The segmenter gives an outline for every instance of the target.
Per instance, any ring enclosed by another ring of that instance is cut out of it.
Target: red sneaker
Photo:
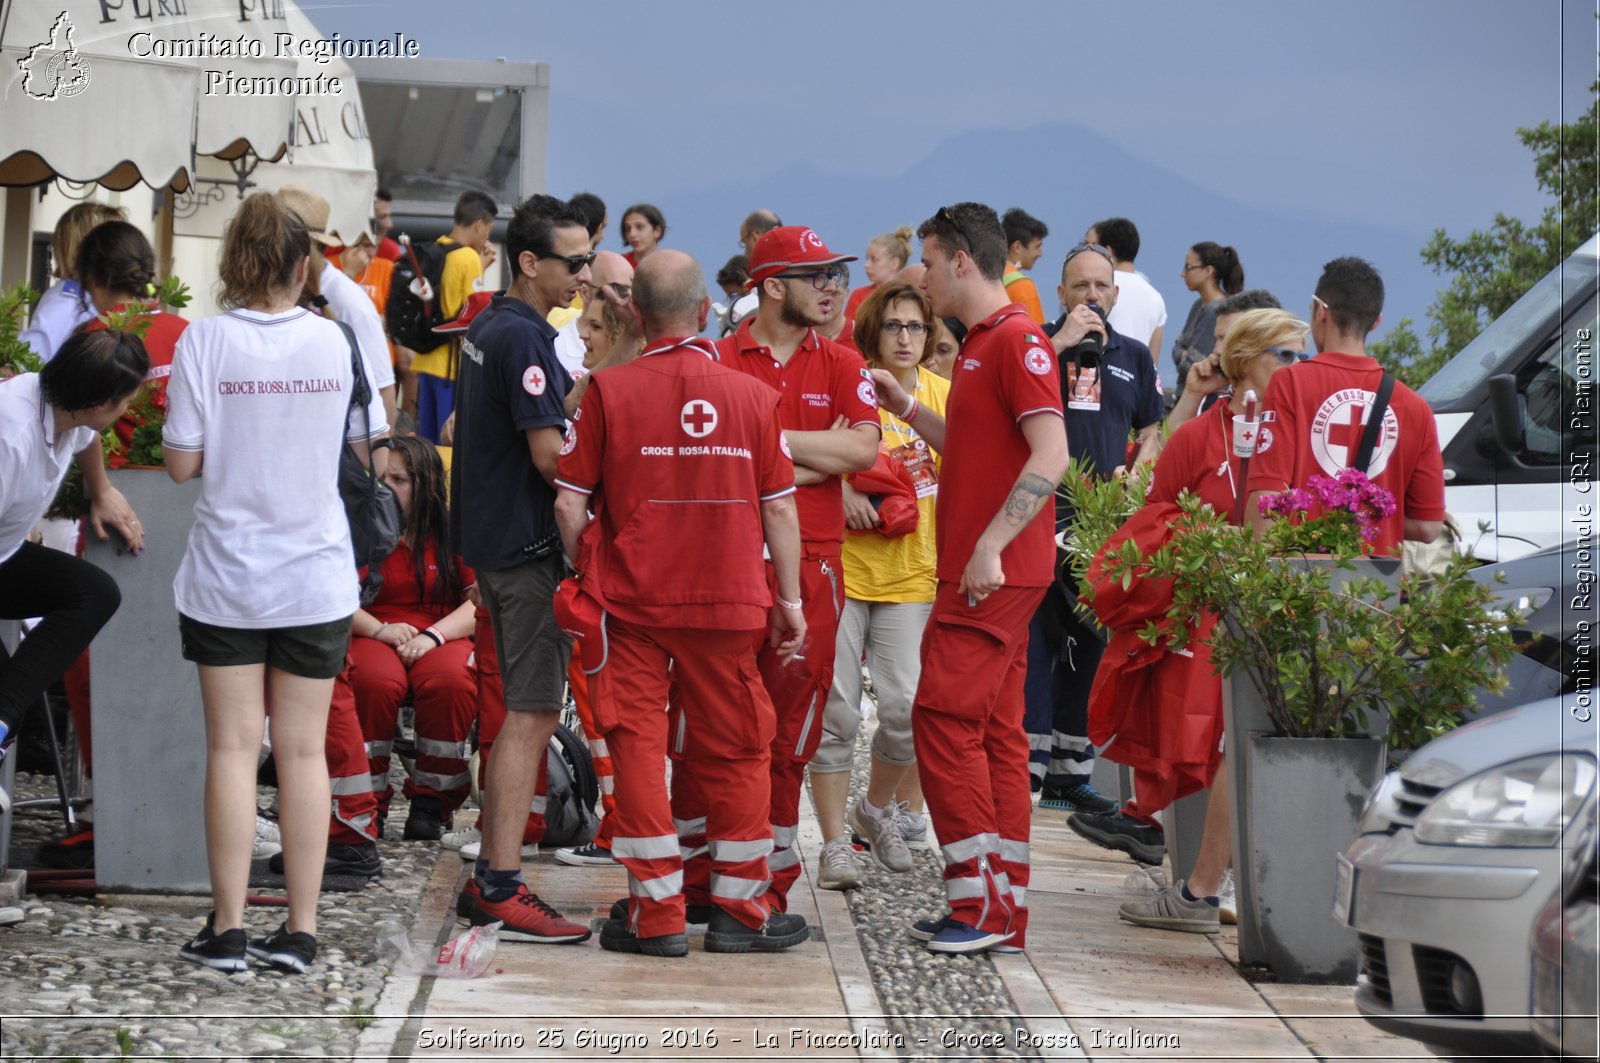
[[[547,943],[575,943],[587,940],[592,934],[591,929],[568,921],[552,907],[527,890],[526,886],[519,886],[517,893],[507,900],[493,903],[479,896],[469,920],[469,925],[478,926],[498,921],[503,924],[499,931],[500,938],[507,941]]]
[[[481,896],[480,890],[475,877],[470,875],[459,896],[456,905],[456,913],[458,921],[463,925],[472,926],[471,917]]]

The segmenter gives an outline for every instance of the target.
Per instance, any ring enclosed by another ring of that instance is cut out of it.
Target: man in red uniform
[[[1275,373],[1266,391],[1262,416],[1271,432],[1263,431],[1248,474],[1247,518],[1258,528],[1267,522],[1258,509],[1262,496],[1304,486],[1313,474],[1332,478],[1353,464],[1383,376],[1382,367],[1364,351],[1365,338],[1380,321],[1385,289],[1376,269],[1360,258],[1346,257],[1328,262],[1316,287],[1310,315],[1312,337],[1318,356]],[[1397,554],[1403,539],[1431,542],[1440,534],[1445,510],[1442,458],[1433,415],[1426,403],[1404,384],[1396,382],[1366,471],[1370,479],[1393,494],[1396,512],[1380,523],[1373,550],[1380,554]]]
[[[777,731],[772,743],[770,817],[775,849],[769,863],[773,881],[773,908],[786,911],[786,894],[801,872],[795,838],[805,768],[821,740],[823,711],[832,677],[837,626],[844,593],[840,556],[845,526],[839,475],[869,469],[876,458],[880,432],[874,387],[860,356],[819,335],[817,329],[847,295],[840,263],[855,259],[832,252],[812,230],[803,226],[781,226],[761,234],[754,246],[749,272],[759,300],[758,312],[715,346],[723,364],[766,383],[780,394],[779,414],[784,440],[795,466],[801,547],[801,595],[810,639],[791,659],[766,646],[759,651],[758,663],[777,716]],[[686,851],[699,850],[704,803],[703,782],[691,772],[674,779],[674,807]],[[686,873],[690,903],[699,903],[704,859],[695,854]]]
[[[943,455],[937,513],[938,587],[922,643],[922,672],[913,708],[913,740],[929,812],[946,861],[944,876],[951,913],[912,924],[912,933],[937,952],[962,953],[1025,945],[1031,803],[1023,694],[1029,622],[1054,577],[1055,549],[1049,503],[1069,464],[1058,369],[1051,342],[1020,305],[1009,300],[1002,282],[1008,244],[994,210],[973,202],[940,209],[918,229],[926,272],[922,284],[936,317],[958,317],[969,330],[956,360],[946,420],[916,404],[884,370],[873,371],[880,399]]]
[[[582,570],[582,591],[605,608],[605,657],[590,681],[594,712],[616,767],[612,853],[629,871],[630,901],[625,918],[613,918],[602,928],[601,945],[608,950],[662,956],[686,956],[683,864],[661,767],[668,748],[668,687],[676,684],[687,728],[681,762],[701,783],[709,799],[705,829],[711,862],[710,895],[716,906],[705,935],[708,952],[787,949],[809,935],[804,919],[769,908],[768,747],[776,727],[771,702],[757,675],[752,631],[782,660],[797,652],[805,635],[793,467],[783,448],[776,390],[718,364],[715,348],[695,335],[706,325],[710,304],[699,265],[683,252],[659,250],[639,264],[632,295],[642,321],[647,347],[636,361],[595,375],[561,450],[556,511],[564,546]],[[775,603],[762,565],[764,543],[777,580]]]

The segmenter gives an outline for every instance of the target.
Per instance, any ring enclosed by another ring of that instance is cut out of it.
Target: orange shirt
[[[1032,319],[1042,325],[1046,322],[1037,288],[1032,280],[1022,272],[1018,263],[1008,263],[1004,276],[1006,293],[1013,301],[1021,304]]]
[[[381,319],[386,320],[386,309],[393,277],[394,261],[374,256],[364,271],[353,279],[371,298]],[[394,357],[394,345],[392,339],[388,339],[391,361]],[[385,330],[387,339],[387,324]]]

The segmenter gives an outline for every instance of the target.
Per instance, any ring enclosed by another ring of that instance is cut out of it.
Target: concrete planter
[[[1251,882],[1251,920],[1261,947],[1260,959],[1285,982],[1355,983],[1359,964],[1359,947],[1355,931],[1337,922],[1332,914],[1336,880],[1336,857],[1355,838],[1361,806],[1381,779],[1385,765],[1385,741],[1375,738],[1307,739],[1251,734],[1247,749],[1250,782],[1248,826],[1240,843],[1247,873],[1238,877]]]
[[[206,767],[205,729],[196,666],[182,659],[172,583],[184,552],[200,485],[198,479],[175,485],[163,469],[125,469],[110,471],[111,482],[135,508],[144,529],[145,549],[137,556],[129,555],[114,532],[108,543],[88,534],[84,557],[114,577],[122,593],[122,605],[94,642],[90,651],[96,836],[95,873],[99,890],[210,892],[203,808]]]

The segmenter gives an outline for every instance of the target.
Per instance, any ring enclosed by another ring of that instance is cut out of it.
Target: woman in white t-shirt
[[[0,619],[42,618],[10,657],[0,648],[0,760],[4,760],[22,716],[85,650],[121,602],[117,584],[99,568],[70,554],[26,540],[49,507],[75,458],[80,467],[91,504],[90,527],[104,540],[107,526],[119,532],[135,552],[143,545],[138,520],[123,496],[108,484],[99,434],[119,419],[142,384],[150,363],[144,344],[131,333],[103,330],[77,333],[66,340],[43,370],[0,381]],[[10,806],[10,795],[0,786],[0,813]]]
[[[337,481],[341,443],[347,439],[365,454],[367,438],[360,409],[352,409],[352,350],[337,325],[296,305],[309,268],[307,228],[297,215],[266,193],[248,197],[225,231],[220,268],[224,313],[192,323],[178,343],[168,389],[169,409],[163,437],[166,468],[177,483],[205,472],[187,547],[174,583],[184,655],[198,664],[209,749],[206,794],[207,844],[215,908],[206,925],[179,955],[221,971],[245,970],[247,953],[282,970],[302,972],[315,956],[315,912],[325,857],[330,794],[323,744],[334,679],[343,667],[359,595],[352,543]],[[247,941],[242,924],[255,833],[255,767],[270,701],[290,916],[273,934]],[[369,421],[374,434],[388,429],[374,388]]]

